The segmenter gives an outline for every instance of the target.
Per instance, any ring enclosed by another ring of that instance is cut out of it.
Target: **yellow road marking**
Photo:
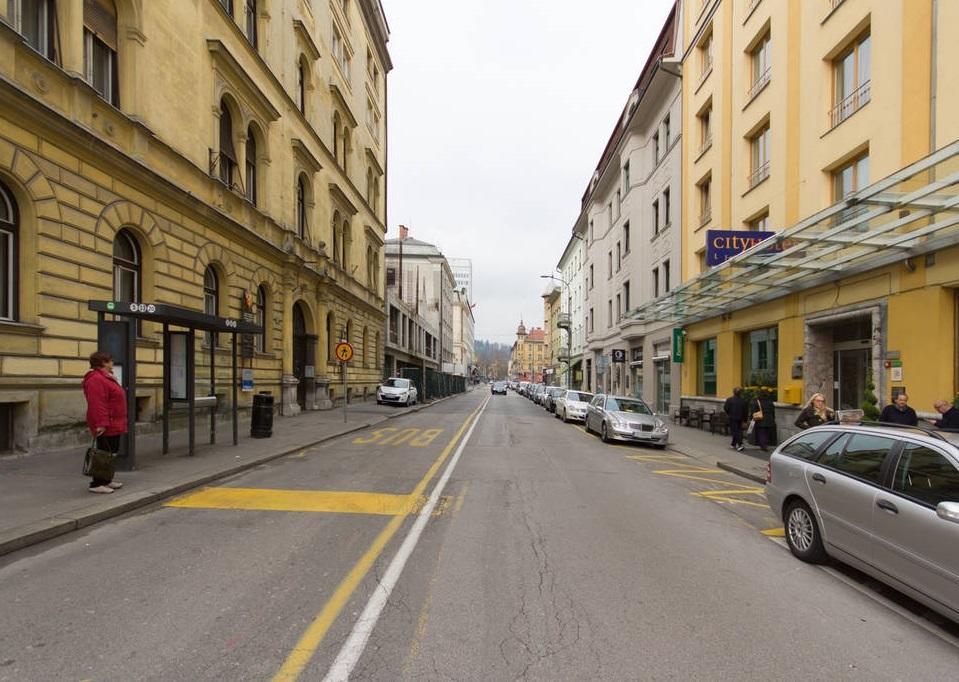
[[[457,498],[454,510],[454,514],[455,513],[460,511],[464,503],[467,492],[469,487],[469,481],[466,481],[460,494]]]
[[[693,494],[705,496],[724,495],[732,495],[745,494],[762,495],[766,492],[761,488],[750,488],[748,489],[726,490],[710,490],[695,492]],[[721,483],[725,483],[725,481],[716,481]]]
[[[300,638],[274,677],[272,682],[290,682],[298,678],[322,642],[327,632],[383,550],[402,525],[405,516],[394,516],[374,540],[368,549],[344,578],[319,613]],[[414,489],[410,495],[417,498],[422,496],[431,480],[454,449],[461,436],[486,404],[485,400],[474,412],[469,415]]]
[[[765,530],[761,531],[762,534],[771,537],[785,537],[785,532],[784,528],[772,528]]]
[[[164,506],[183,508],[307,512],[330,512],[385,515],[402,515],[413,513],[420,508],[425,501],[421,496],[360,492],[269,489],[217,487],[203,489],[168,502]]]
[[[379,441],[385,437],[388,437],[400,429],[397,427],[383,427],[373,430],[369,435],[356,437],[353,441],[353,444],[371,444]]]
[[[682,460],[690,458],[685,455],[631,455],[629,456],[625,456],[626,459],[634,460],[642,462],[660,462],[664,463],[671,460]]]
[[[375,444],[384,445],[397,445],[405,443],[411,447],[425,447],[429,445],[442,433],[443,429],[423,429],[412,427],[401,429],[397,427],[384,427],[373,430],[369,434],[356,437],[351,443],[361,445]]]
[[[417,428],[407,428],[392,436],[384,440],[382,440],[380,444],[385,445],[397,445],[409,440],[421,431]]]

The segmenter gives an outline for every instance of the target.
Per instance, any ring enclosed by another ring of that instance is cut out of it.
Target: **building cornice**
[[[240,88],[250,103],[264,120],[272,122],[280,119],[280,112],[274,107],[269,98],[246,72],[222,41],[215,39],[207,39],[207,46],[214,62],[214,68],[218,68],[230,81],[235,86]]]

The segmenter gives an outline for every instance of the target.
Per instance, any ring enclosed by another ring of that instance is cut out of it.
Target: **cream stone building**
[[[517,380],[536,382],[541,382],[546,361],[545,342],[545,334],[543,328],[533,327],[528,332],[522,320],[517,328],[516,339],[512,347],[508,371],[510,377]]]
[[[454,360],[452,374],[469,377],[475,364],[474,339],[475,318],[472,311],[473,305],[468,297],[466,285],[462,286],[457,282],[457,289],[453,292],[452,325],[453,351]]]
[[[0,451],[40,449],[81,433],[84,408],[79,382],[97,345],[96,316],[86,306],[90,299],[171,304],[234,319],[250,311],[266,332],[241,364],[254,372],[256,388],[273,390],[285,415],[343,400],[331,346],[343,338],[356,346],[347,391],[357,398],[374,391],[383,358],[386,133],[388,29],[380,1],[228,0],[7,0],[0,4],[0,238],[4,255],[0,275]],[[137,422],[155,422],[161,402],[162,349],[156,324],[143,322],[138,336]],[[197,341],[198,368],[210,353]]]
[[[585,311],[585,279],[587,254],[585,236],[575,231],[570,237],[558,264],[558,271],[565,290],[561,299],[561,312],[568,316],[569,329],[572,333],[569,364],[569,369],[572,373],[571,386],[580,389],[583,385],[583,353],[586,326]]]
[[[959,43],[953,34],[959,23],[959,3],[930,0],[706,1],[686,3],[680,26],[688,49],[683,59],[682,286],[635,311],[640,319],[665,320],[684,329],[682,387],[684,404],[716,407],[734,386],[768,387],[780,400],[781,434],[791,429],[790,414],[815,391],[825,393],[828,403],[840,408],[859,408],[870,376],[882,405],[904,390],[917,410],[931,412],[934,399],[952,400],[959,389],[957,346],[959,267],[956,194],[959,160]],[[766,245],[744,252],[743,241],[758,232],[776,233]]]

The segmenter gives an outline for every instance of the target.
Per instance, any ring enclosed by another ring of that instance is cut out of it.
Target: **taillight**
[[[767,485],[772,483],[772,470],[771,461],[767,462],[766,471],[766,483]]]

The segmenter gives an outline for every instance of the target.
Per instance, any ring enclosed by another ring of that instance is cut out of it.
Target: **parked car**
[[[554,412],[555,416],[565,422],[573,420],[578,421],[585,421],[587,409],[590,402],[595,397],[594,394],[580,391],[570,390],[555,399],[555,405]]]
[[[491,394],[495,395],[498,394],[507,395],[507,383],[504,381],[496,381],[491,384]]]
[[[555,408],[555,402],[556,398],[565,393],[567,389],[561,387],[551,386],[546,388],[542,401],[543,408],[550,412],[554,412]]]
[[[533,402],[539,405],[543,405],[542,401],[546,391],[546,386],[543,384],[536,384],[532,396]]]
[[[385,380],[378,386],[376,394],[377,404],[402,404],[408,407],[417,402],[418,396],[416,387],[411,380],[399,377],[392,377]]]
[[[520,395],[527,396],[529,387],[530,386],[529,382],[522,381],[519,382],[517,391]]]
[[[623,396],[596,395],[592,400],[587,410],[585,427],[587,432],[598,432],[605,443],[614,440],[651,443],[661,448],[666,446],[668,438],[668,428],[664,420],[655,415],[648,405],[640,399]]]
[[[831,557],[851,565],[919,601],[952,620],[959,622],[959,495],[959,438],[956,434],[887,426],[826,425],[809,429],[784,442],[771,455],[767,471],[767,497],[773,511],[783,519],[790,552],[803,561],[817,563]]]

